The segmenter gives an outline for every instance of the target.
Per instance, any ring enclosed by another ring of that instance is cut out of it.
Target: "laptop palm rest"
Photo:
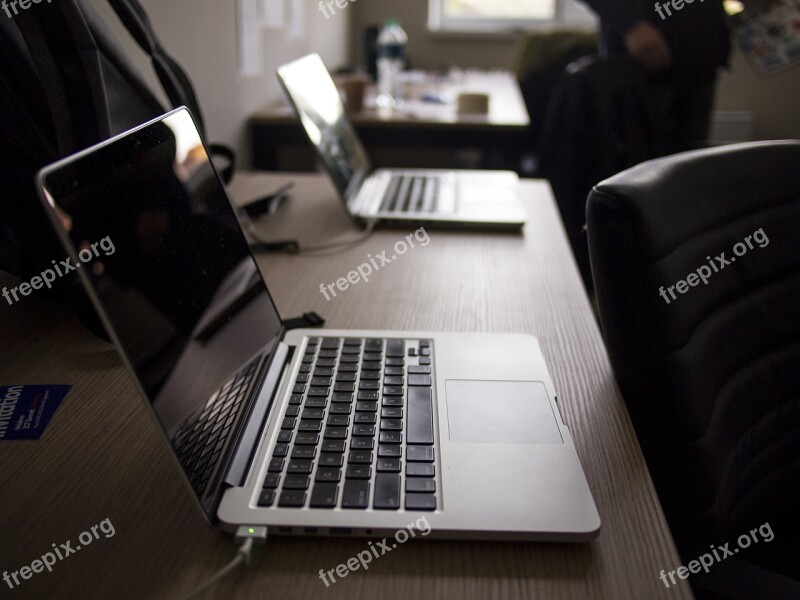
[[[549,399],[544,384],[537,381],[492,381],[448,380],[446,384],[446,401],[450,442],[520,444],[563,444],[563,440]]]

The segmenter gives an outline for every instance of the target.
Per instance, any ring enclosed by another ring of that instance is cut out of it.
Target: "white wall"
[[[306,36],[304,40],[288,41],[285,31],[263,30],[264,71],[260,76],[243,77],[239,74],[235,0],[141,0],[164,46],[186,70],[194,83],[208,127],[210,141],[228,143],[238,150],[245,166],[250,164],[250,145],[246,131],[246,119],[256,110],[279,99],[281,94],[274,72],[279,65],[311,52],[319,52],[331,69],[348,63],[349,16],[343,13],[327,19],[306,0]],[[127,33],[105,0],[91,0],[127,45],[154,89],[161,90],[148,61]]]

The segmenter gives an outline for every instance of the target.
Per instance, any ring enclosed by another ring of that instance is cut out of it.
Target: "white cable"
[[[199,596],[228,575],[241,565],[250,565],[251,553],[254,541],[253,538],[245,538],[237,552],[237,556],[227,565],[193,591],[184,597],[183,600],[191,600]]]

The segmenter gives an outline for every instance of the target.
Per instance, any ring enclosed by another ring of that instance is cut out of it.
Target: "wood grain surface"
[[[530,219],[523,235],[427,230],[431,243],[410,251],[328,302],[319,291],[319,283],[331,283],[365,261],[367,256],[389,250],[414,229],[381,229],[360,246],[328,255],[266,256],[258,259],[282,315],[290,317],[315,309],[335,328],[409,329],[532,333],[538,337],[558,391],[562,415],[572,433],[603,523],[599,538],[591,544],[559,544],[413,540],[327,588],[318,577],[319,569],[330,570],[367,547],[364,539],[274,537],[256,553],[253,563],[213,588],[203,598],[270,599],[434,598],[457,599],[607,599],[692,598],[687,581],[667,590],[658,578],[660,569],[675,569],[680,563],[610,367],[600,335],[546,183],[524,182],[524,200]],[[105,598],[178,598],[206,579],[235,555],[233,541],[207,524],[180,480],[180,471],[112,347],[90,336],[66,310],[38,292],[11,307],[0,301],[0,384],[73,384],[73,389],[39,442],[0,442],[0,571],[15,571],[106,518],[114,524],[115,536],[103,537],[12,590],[0,580],[0,598],[62,599]],[[310,245],[358,234],[325,179],[311,175],[239,175],[231,188],[238,203],[265,195],[289,178],[297,183],[290,201],[260,229],[269,238],[297,238]],[[0,286],[17,283],[2,274]]]

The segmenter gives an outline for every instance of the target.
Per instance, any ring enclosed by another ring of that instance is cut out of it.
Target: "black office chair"
[[[800,598],[800,525],[800,140],[742,144],[683,153],[641,164],[595,185],[587,204],[588,243],[599,314],[610,358],[684,564],[725,544],[739,551],[689,578],[701,596],[711,589],[724,598]],[[757,532],[758,541],[741,539],[766,522],[775,536],[771,542]]]

